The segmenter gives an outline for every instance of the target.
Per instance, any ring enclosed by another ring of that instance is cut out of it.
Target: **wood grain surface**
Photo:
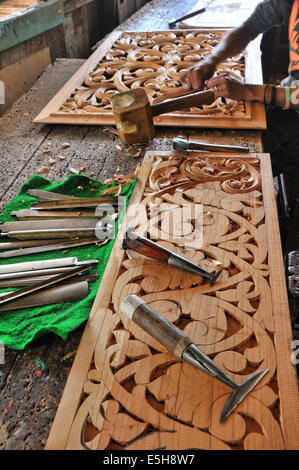
[[[168,450],[189,449],[226,450],[272,450],[297,449],[299,406],[296,372],[291,362],[291,329],[272,180],[270,159],[268,154],[251,154],[247,156],[196,154],[190,157],[168,152],[148,152],[143,161],[139,180],[128,209],[126,224],[122,226],[78,350],[47,444],[46,449],[105,449],[154,450],[162,447]],[[269,372],[226,421],[220,424],[219,417],[230,390],[215,379],[187,364],[182,363],[139,327],[120,313],[120,303],[128,294],[136,294],[192,338],[196,345],[239,383],[255,371],[268,368]],[[127,226],[211,271],[220,265],[224,268],[217,283],[211,287],[208,281],[164,264],[121,249],[122,239]]]
[[[191,30],[144,32],[113,32],[99,47],[34,120],[37,123],[81,124],[115,124],[110,102],[111,97],[115,94],[137,88],[144,88],[151,104],[186,94],[180,78],[182,73],[209,55],[221,40],[226,32],[225,30],[213,31],[212,29],[199,31]],[[261,129],[266,129],[264,105],[260,103],[240,102],[229,100],[223,101],[219,98],[212,104],[164,114],[154,119],[155,125],[164,126]],[[244,55],[228,59],[217,67],[217,75],[225,73],[234,78],[249,83],[262,84],[263,80],[259,47],[259,42],[254,41],[248,47]]]
[[[85,62],[79,59],[59,59],[53,64],[48,66],[28,93],[21,97],[0,119],[0,138],[1,148],[0,171],[0,211],[18,194],[22,185],[34,174],[39,174],[52,181],[62,181],[75,171],[102,182],[116,174],[130,174],[143,159],[145,147],[134,147],[130,149],[121,142],[118,136],[104,127],[90,126],[55,126],[31,123],[31,122]],[[13,450],[33,449],[39,450],[44,448],[74,357],[83,333],[83,326],[69,335],[66,340],[50,334],[36,340],[23,351],[16,351],[5,349],[5,364],[1,365],[0,388],[0,449]],[[168,151],[172,149],[172,139],[180,134],[187,138],[211,143],[243,145],[249,146],[252,152],[262,152],[261,132],[256,130],[207,129],[203,128],[192,129],[176,127],[169,128],[157,127],[155,137],[147,146],[153,151]],[[167,29],[169,18],[184,16],[195,4],[197,0],[171,0],[151,0],[139,11],[122,24],[117,27],[117,31],[154,31]],[[40,368],[39,364],[44,364],[45,368],[39,377]],[[41,167],[47,170],[40,174]]]

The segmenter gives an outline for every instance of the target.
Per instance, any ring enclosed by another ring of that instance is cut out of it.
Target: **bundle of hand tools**
[[[11,216],[17,217],[15,221],[7,222],[0,225],[0,236],[15,239],[0,242],[0,258],[4,259],[78,247],[93,244],[100,246],[107,243],[113,233],[114,223],[118,218],[123,206],[122,198],[111,196],[106,196],[83,198],[64,195],[47,191],[32,189],[26,193],[39,199],[28,209],[11,212]],[[99,261],[93,260],[79,262],[75,256],[66,258],[53,259],[0,265],[0,289],[17,287],[21,289],[0,294],[0,311],[58,303],[83,299],[89,294],[89,282],[97,281],[98,275],[81,275],[92,268]]]
[[[123,207],[121,198],[113,196],[106,196],[83,198],[79,198],[41,190],[31,190],[27,193],[38,198],[38,202],[32,205],[30,209],[24,209],[10,213],[18,220],[11,222],[6,222],[0,226],[1,236],[15,239],[20,241],[5,242],[0,244],[0,250],[7,250],[0,253],[0,258],[8,258],[52,251],[93,244],[102,244],[108,241],[114,227],[113,223],[118,217]]]
[[[88,275],[82,276],[81,274],[92,268],[98,261],[94,260],[79,262],[76,257],[71,257],[67,258],[55,259],[19,263],[0,266],[0,288],[15,287],[23,287],[16,291],[7,292],[0,294],[0,311],[13,310],[28,307],[32,307],[84,299],[88,295],[89,289],[88,282],[97,280],[97,276]]]

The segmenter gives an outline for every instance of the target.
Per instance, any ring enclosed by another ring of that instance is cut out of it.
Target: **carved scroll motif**
[[[115,93],[122,92],[141,87],[145,89],[151,103],[162,101],[171,97],[179,96],[186,93],[180,80],[181,73],[194,65],[211,53],[222,37],[223,33],[209,33],[174,31],[157,33],[123,33],[93,71],[85,78],[84,82],[61,107],[60,112],[75,113],[111,113],[110,99]],[[246,103],[229,100],[223,102],[219,97],[214,103],[197,108],[191,108],[190,112],[195,115],[220,116],[246,116]],[[217,74],[225,73],[234,78],[243,81],[245,76],[245,56],[239,56],[220,64],[217,68]]]
[[[280,423],[279,388],[276,373],[276,359],[273,338],[274,331],[271,290],[269,282],[268,251],[263,200],[263,189],[260,182],[260,163],[258,158],[243,158],[195,156],[191,158],[174,155],[170,157],[157,155],[135,222],[135,229],[175,252],[210,270],[214,270],[221,263],[223,270],[218,283],[211,287],[207,280],[146,258],[138,258],[128,251],[123,261],[113,291],[109,308],[96,312],[105,319],[95,350],[92,364],[84,385],[84,394],[69,436],[68,448],[121,449],[283,449],[284,445]],[[194,342],[235,380],[240,382],[253,372],[266,368],[270,370],[259,384],[224,423],[219,424],[219,416],[230,391],[226,386],[190,365],[182,363],[136,325],[122,316],[119,307],[124,297],[132,293],[136,294],[193,338]],[[200,229],[203,233],[201,247],[197,243]],[[162,224],[167,216],[172,224]],[[201,214],[200,225],[196,219],[197,214]]]

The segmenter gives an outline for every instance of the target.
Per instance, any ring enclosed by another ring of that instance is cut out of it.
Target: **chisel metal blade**
[[[0,306],[0,311],[7,311],[40,306],[69,302],[78,301],[84,299],[88,295],[89,291],[89,286],[87,281],[78,281],[73,283],[60,285],[43,290],[45,291],[34,293],[30,295],[25,298],[18,300],[12,301],[5,305]],[[5,296],[1,295],[0,298],[0,302],[1,304],[1,299]]]
[[[100,205],[119,206],[120,202],[119,198],[114,196],[104,196],[96,198],[81,198],[77,200],[66,199],[64,200],[38,203],[31,206],[31,209],[40,210],[51,209],[74,208],[92,207],[96,207]]]
[[[11,250],[1,253],[0,254],[0,259],[23,256],[28,255],[53,251],[71,249],[69,248],[83,246],[93,244],[101,245],[109,240],[101,242],[96,238],[92,238],[90,239],[82,239],[71,241],[61,242],[57,243],[56,239],[52,239],[56,242],[49,245],[29,247],[27,248],[20,248],[15,250]]]
[[[36,261],[17,263],[12,264],[0,265],[0,274],[4,274],[21,272],[28,271],[33,271],[45,269],[58,268],[77,265],[78,261],[77,257],[66,257],[68,258],[53,259]]]
[[[10,238],[15,238],[21,240],[25,240],[34,238],[39,239],[49,238],[56,239],[62,239],[83,238],[87,238],[95,237],[95,229],[86,228],[80,230],[76,228],[72,229],[67,229],[69,230],[61,229],[37,230],[15,231],[1,233],[0,236],[4,236]]]
[[[16,217],[19,221],[38,220],[64,219],[71,219],[80,217],[84,219],[88,218],[97,219],[100,218],[95,215],[95,210],[88,211],[83,209],[75,211],[59,210],[55,211],[47,210],[39,210],[23,209],[18,211],[12,211],[10,215]]]
[[[52,279],[56,274],[51,274],[53,275],[39,276],[20,278],[16,279],[0,280],[0,288],[2,289],[7,288],[22,287],[34,285],[44,280]],[[62,282],[63,284],[77,281],[82,281],[95,282],[99,279],[99,275],[87,275],[85,276],[80,274],[80,275]]]
[[[75,229],[75,228],[79,230],[84,229],[95,229],[98,220],[91,219],[75,218],[76,219],[50,220],[20,221],[6,222],[0,225],[0,230],[3,232],[13,232],[43,230],[60,230],[64,229],[66,231],[69,229]]]
[[[20,241],[6,242],[0,243],[0,250],[8,249],[22,248],[27,247],[31,247],[57,243],[56,240],[52,239],[45,239],[40,241],[36,240],[28,240]]]
[[[80,266],[69,272],[57,275],[49,280],[43,281],[33,286],[27,287],[11,293],[4,295],[0,300],[0,306],[8,304],[9,302],[14,301],[18,299],[23,298],[35,292],[39,292],[46,288],[54,285],[64,280],[75,276],[90,269],[90,266]]]
[[[46,200],[51,201],[69,199],[75,200],[76,199],[81,199],[74,196],[67,195],[49,191],[43,190],[33,189],[27,190],[27,194],[31,196],[36,197],[40,200]]]
[[[73,266],[88,266],[92,267],[92,265],[98,264],[98,260],[92,260],[86,261],[79,262],[74,265],[68,266],[56,267],[41,269],[32,270],[24,271],[11,272],[0,274],[0,280],[5,280],[31,277],[33,276],[48,275],[52,274],[54,275],[59,274],[64,272],[68,272],[75,268]]]

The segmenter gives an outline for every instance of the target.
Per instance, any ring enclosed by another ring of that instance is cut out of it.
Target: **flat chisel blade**
[[[44,190],[32,189],[31,189],[27,191],[27,194],[33,197],[35,197],[41,200],[53,201],[58,200],[73,199],[71,200],[81,199],[76,197],[68,195],[58,193]]]
[[[18,272],[31,271],[54,268],[70,266],[75,266],[78,262],[77,257],[69,257],[65,258],[53,259],[46,260],[26,262],[3,265],[0,265],[0,274],[16,273]]]
[[[28,255],[53,251],[71,249],[69,248],[83,246],[91,244],[100,244],[99,240],[95,238],[91,239],[82,239],[60,243],[57,243],[57,240],[55,238],[55,243],[49,245],[29,247],[27,248],[20,248],[15,250],[11,250],[1,253],[0,254],[0,259],[23,256]]]
[[[96,219],[100,218],[95,215],[95,210],[63,210],[40,210],[26,209],[22,209],[18,211],[12,211],[10,215],[16,217],[18,221],[39,220],[65,219],[81,218],[85,219],[87,218]]]
[[[61,230],[76,229],[80,230],[89,228],[90,229],[94,229],[97,223],[97,219],[84,219],[79,217],[79,218],[56,220],[44,220],[24,221],[20,221],[6,222],[0,225],[0,230],[3,232],[16,232],[25,231],[48,230]]]

